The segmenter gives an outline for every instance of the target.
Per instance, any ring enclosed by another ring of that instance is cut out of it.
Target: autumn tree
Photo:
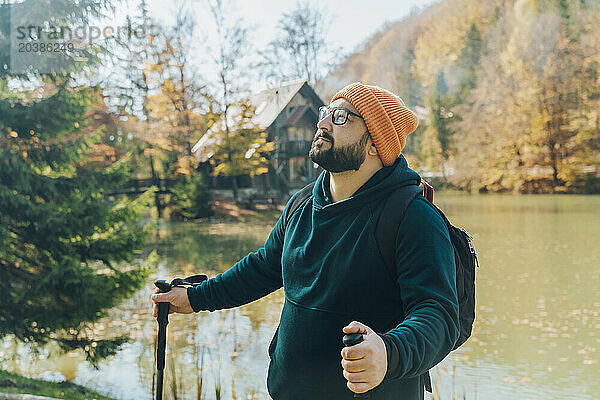
[[[181,2],[176,7],[175,20],[173,26],[157,28],[154,40],[155,48],[154,59],[149,67],[153,79],[158,82],[155,92],[148,100],[152,121],[156,121],[147,140],[163,150],[167,156],[164,160],[168,176],[191,175],[195,169],[196,163],[192,153],[192,147],[207,129],[207,119],[206,115],[210,116],[210,99],[206,87],[191,58],[196,38],[196,19],[192,10]]]
[[[248,54],[251,47],[247,37],[247,30],[240,19],[230,20],[231,10],[231,3],[225,0],[209,1],[209,7],[216,30],[216,39],[214,47],[209,48],[209,53],[213,55],[212,62],[218,80],[213,89],[213,116],[211,134],[215,139],[213,143],[216,148],[210,153],[215,175],[231,176],[232,180],[232,188],[234,200],[239,202],[239,186],[237,176],[247,173],[251,175],[265,172],[267,161],[263,153],[270,148],[266,141],[266,135],[251,122],[255,110],[243,94],[242,81],[241,77],[245,66],[243,59]]]
[[[211,129],[211,133],[214,137],[226,139],[210,148],[212,154],[211,161],[214,166],[215,175],[233,176],[248,175],[252,176],[268,172],[268,162],[265,156],[267,152],[274,150],[274,144],[267,141],[267,134],[252,122],[255,111],[255,107],[246,99],[245,99],[233,105],[229,109],[233,118],[226,124],[224,118],[219,119]],[[230,132],[226,133],[229,125]]]
[[[172,215],[180,215],[187,218],[193,218],[205,215],[209,205],[208,189],[200,173],[196,173],[197,162],[191,151],[194,144],[206,130],[210,106],[210,100],[195,65],[190,58],[194,50],[195,26],[193,11],[183,1],[175,4],[174,23],[169,26],[161,25],[150,17],[146,2],[142,1],[136,15],[128,16],[128,25],[132,25],[134,34],[129,36],[124,44],[122,61],[115,68],[106,85],[106,91],[110,94],[114,104],[133,137],[128,143],[136,144],[140,157],[133,160],[138,165],[144,165],[145,177],[152,176],[156,186],[163,189],[164,178],[177,180],[169,189],[174,195],[163,197],[156,193],[155,198],[160,218],[164,205],[172,207]]]
[[[584,155],[592,146],[581,146],[582,135],[574,127],[574,116],[581,113],[580,89],[589,78],[581,67],[585,57],[581,44],[569,37],[566,22],[556,10],[541,10],[532,2],[517,13],[507,15],[502,21],[504,30],[496,30],[496,37],[492,39],[489,53],[484,62],[477,88],[473,90],[468,111],[464,107],[459,107],[462,120],[456,130],[461,131],[460,138],[464,144],[456,160],[464,165],[478,159],[478,165],[464,170],[479,174],[481,181],[479,185],[487,190],[540,191],[557,190],[576,190],[577,181],[581,182],[584,166],[580,161],[591,158]],[[478,136],[478,146],[471,140]]]
[[[266,49],[259,54],[262,60],[259,66],[263,75],[272,83],[276,85],[286,80],[305,79],[314,87],[318,86],[324,76],[339,59],[341,49],[332,47],[327,40],[327,27],[330,22],[324,14],[309,0],[302,0],[297,2],[293,10],[282,15],[277,23],[277,32],[274,39],[269,42]]]
[[[150,113],[150,93],[156,90],[161,81],[150,74],[156,59],[158,33],[159,26],[152,20],[147,2],[142,0],[137,7],[135,14],[126,16],[127,35],[113,44],[110,57],[104,62],[110,66],[109,73],[103,81],[103,89],[112,112],[119,116],[126,131],[105,140],[108,144],[118,147],[131,154],[131,163],[135,178],[142,178],[152,177],[157,188],[160,184],[159,167],[157,160],[161,154],[160,150],[155,148],[153,142],[147,139],[153,137],[152,117]],[[163,208],[159,193],[155,193],[155,202],[160,218]]]

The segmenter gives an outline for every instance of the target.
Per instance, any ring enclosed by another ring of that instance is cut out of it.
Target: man
[[[452,349],[459,331],[454,254],[445,222],[422,195],[412,201],[398,230],[395,255],[397,274],[391,277],[379,252],[375,239],[375,228],[387,196],[400,186],[420,183],[420,176],[409,167],[401,152],[407,136],[417,128],[417,119],[399,97],[380,87],[352,83],[336,94],[328,107],[322,107],[309,157],[325,169],[317,179],[311,196],[288,219],[290,200],[263,247],[245,257],[228,270],[194,288],[175,288],[169,293],[152,295],[154,302],[170,302],[173,312],[187,313],[235,307],[253,301],[283,286],[285,299],[279,325],[268,350],[270,361],[267,384],[270,395],[276,400],[301,399],[352,399],[354,394],[369,391],[371,399],[424,399],[424,373],[444,358]],[[363,343],[344,348],[340,339],[348,333],[363,333]]]

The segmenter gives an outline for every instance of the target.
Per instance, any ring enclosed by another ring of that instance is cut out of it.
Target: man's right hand
[[[157,287],[150,299],[153,301],[153,317],[158,317],[158,302],[166,302],[170,304],[169,314],[175,313],[190,314],[194,312],[189,302],[186,288],[176,286],[166,293],[160,293]]]

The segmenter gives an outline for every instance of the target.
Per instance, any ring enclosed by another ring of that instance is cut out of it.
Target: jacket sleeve
[[[452,349],[459,335],[458,304],[456,285],[456,269],[453,249],[448,230],[441,216],[424,198],[417,198],[410,204],[400,225],[396,241],[396,250],[395,254],[401,298],[404,314],[404,320],[394,328],[380,335],[385,343],[387,352],[388,368],[385,379],[416,377],[427,371],[445,358]]]
[[[255,252],[250,253],[235,264],[228,270],[196,286],[187,289],[188,298],[192,307],[195,312],[206,310],[212,311],[240,306],[254,301],[282,287],[282,274],[281,261],[284,233],[285,209],[262,248]]]

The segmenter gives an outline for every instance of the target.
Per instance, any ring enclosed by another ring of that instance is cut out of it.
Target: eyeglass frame
[[[347,122],[349,114],[358,117],[362,119],[365,119],[360,115],[356,113],[355,113],[348,109],[344,107],[334,107],[332,108],[328,106],[322,105],[324,106],[320,106],[318,110],[319,114],[319,121],[325,118],[330,114],[332,114],[337,110],[342,110],[346,112],[346,116],[344,122],[340,123],[336,123],[334,118],[332,118],[332,123],[335,125],[343,125]],[[329,112],[324,115],[321,118],[321,110],[329,110]]]

